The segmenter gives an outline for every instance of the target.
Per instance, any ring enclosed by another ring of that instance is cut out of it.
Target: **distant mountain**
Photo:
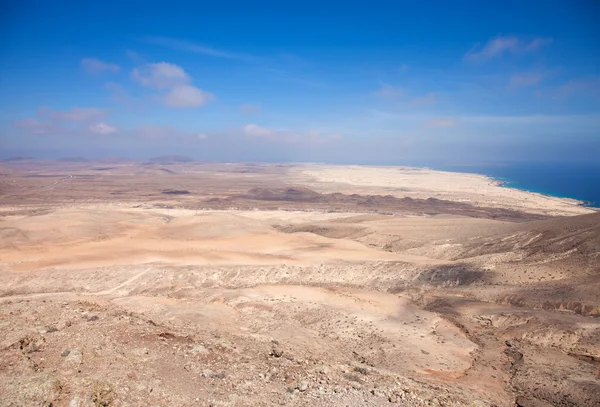
[[[187,163],[197,161],[189,156],[179,155],[164,155],[162,156],[154,157],[148,160],[147,164],[168,164]]]
[[[96,160],[94,160],[103,163],[112,164],[116,164],[131,163],[135,162],[135,160],[125,157],[113,156],[109,156]]]
[[[84,157],[78,156],[76,157],[65,157],[57,159],[56,161],[61,162],[89,162],[90,160]]]
[[[31,160],[35,159],[31,157],[19,156],[13,156],[3,160],[1,161],[8,162],[23,161],[27,160]]]

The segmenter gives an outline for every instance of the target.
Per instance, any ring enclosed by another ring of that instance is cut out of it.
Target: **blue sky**
[[[435,161],[470,163],[494,161],[597,160],[600,150],[600,3],[594,1],[412,2],[363,2],[360,7],[343,2],[207,2],[112,1],[92,2],[7,1],[1,5],[0,96],[0,154],[45,157],[118,155],[139,158],[160,154],[183,154],[210,160],[283,161],[315,161],[394,164]]]

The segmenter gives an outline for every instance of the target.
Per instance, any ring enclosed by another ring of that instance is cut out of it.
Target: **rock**
[[[193,345],[190,349],[190,352],[193,353],[204,355],[208,355],[210,352],[207,348],[200,344],[195,344],[197,345]]]
[[[69,363],[76,364],[81,364],[83,361],[83,355],[80,349],[71,349],[69,353],[66,357],[65,361]]]
[[[62,357],[66,357],[69,356],[70,352],[70,350],[68,349],[66,349],[62,351],[61,354]]]
[[[84,318],[89,322],[98,320],[100,318],[96,315],[86,315]]]
[[[390,395],[388,399],[390,403],[398,403],[398,401],[399,401],[397,396],[395,395],[397,394],[394,394]]]
[[[306,381],[301,381],[298,386],[297,389],[302,392],[306,391],[308,388],[308,382]]]
[[[277,347],[273,347],[270,353],[270,356],[277,357],[275,358],[279,358],[284,355],[282,354],[284,353],[283,350]]]

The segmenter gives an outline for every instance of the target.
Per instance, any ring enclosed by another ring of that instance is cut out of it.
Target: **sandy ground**
[[[273,405],[312,406],[584,406],[600,404],[600,299],[598,262],[600,229],[598,214],[521,223],[443,214],[431,216],[367,211],[353,205],[351,212],[316,209],[310,201],[293,202],[302,210],[208,210],[196,208],[197,200],[242,193],[255,186],[284,179],[297,185],[302,179],[315,190],[399,194],[443,195],[447,199],[475,200],[472,189],[486,183],[490,195],[476,204],[509,205],[516,191],[487,184],[489,180],[478,176],[415,174],[418,182],[405,175],[414,170],[367,168],[339,167],[278,167],[236,166],[202,171],[202,193],[171,197],[159,192],[178,181],[177,188],[190,188],[199,169],[192,166],[152,174],[139,184],[138,199],[118,194],[133,181],[120,167],[108,176],[82,178],[90,168],[77,168],[80,178],[61,176],[59,182],[37,177],[14,176],[30,189],[4,189],[0,223],[0,406],[269,406]],[[570,202],[523,193],[540,207],[522,201],[523,210],[570,214],[589,211]],[[157,170],[130,166],[127,173],[143,174]],[[288,201],[268,202],[275,209]]]
[[[333,191],[340,192],[346,190],[356,193],[371,193],[379,191],[399,197],[424,198],[432,197],[454,201],[471,203],[477,206],[482,206],[515,209],[544,214],[565,216],[579,214],[592,213],[593,210],[579,206],[581,202],[571,199],[559,198],[503,187],[490,178],[482,175],[439,171],[408,167],[339,166],[321,165],[312,165],[305,167],[299,166],[296,170],[314,180],[305,183],[324,191]]]

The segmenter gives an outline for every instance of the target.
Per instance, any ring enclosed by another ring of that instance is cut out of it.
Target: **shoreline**
[[[514,186],[510,180],[504,180],[483,174],[475,173],[471,173],[473,174],[486,176],[491,180],[493,185],[503,188],[507,188],[529,193],[543,196],[547,198],[555,199],[568,200],[573,201],[575,204],[585,208],[594,209],[600,210],[600,207],[596,206],[597,202],[582,200],[574,197],[566,196],[553,195],[553,194],[541,192],[526,188]],[[466,174],[471,174],[469,173],[463,173]]]
[[[574,197],[566,196],[560,196],[533,190],[531,189],[515,186],[512,181],[502,179],[489,175],[476,172],[449,171],[447,170],[438,170],[428,167],[407,167],[418,169],[423,168],[438,172],[449,172],[458,174],[473,175],[479,175],[485,177],[491,181],[491,184],[498,187],[510,189],[544,197],[550,199],[566,200],[578,206],[590,209],[596,209],[600,210],[600,207],[592,206],[596,202],[582,200]]]
[[[341,192],[350,193],[389,194],[399,197],[407,197],[424,199],[433,198],[469,203],[481,207],[496,207],[552,216],[569,216],[597,212],[598,208],[587,206],[585,201],[567,197],[560,197],[513,187],[508,181],[484,174],[432,169],[427,167],[391,166],[353,166],[300,164],[295,167],[309,179],[303,180],[321,192]]]
[[[507,165],[488,167],[490,166],[472,166],[426,167],[436,171],[445,171],[458,173],[483,175],[495,181],[499,187],[509,188],[540,195],[547,197],[577,201],[581,207],[596,209],[600,209],[600,196],[580,197],[587,194],[571,190],[564,191],[564,178],[561,180],[563,184],[563,192],[560,192],[561,186],[560,181],[558,189],[551,185],[546,185],[540,189],[535,186],[537,183],[535,178],[527,177],[521,177],[522,173],[530,174],[530,171],[546,167],[549,175],[543,174],[545,179],[540,178],[542,184],[546,184],[548,179],[552,179],[553,174],[552,170],[556,168],[562,168],[563,163],[542,163],[539,165],[533,165],[529,168],[530,164],[517,163]],[[583,166],[566,163],[566,169],[579,171],[574,178],[579,179],[582,175],[587,182],[583,184],[586,188],[590,182],[593,186],[594,176],[600,173],[600,166],[583,165]],[[497,173],[497,171],[485,171],[490,168],[506,168],[510,170],[508,174]],[[513,177],[509,173],[514,172]],[[590,173],[592,179],[588,179]]]

